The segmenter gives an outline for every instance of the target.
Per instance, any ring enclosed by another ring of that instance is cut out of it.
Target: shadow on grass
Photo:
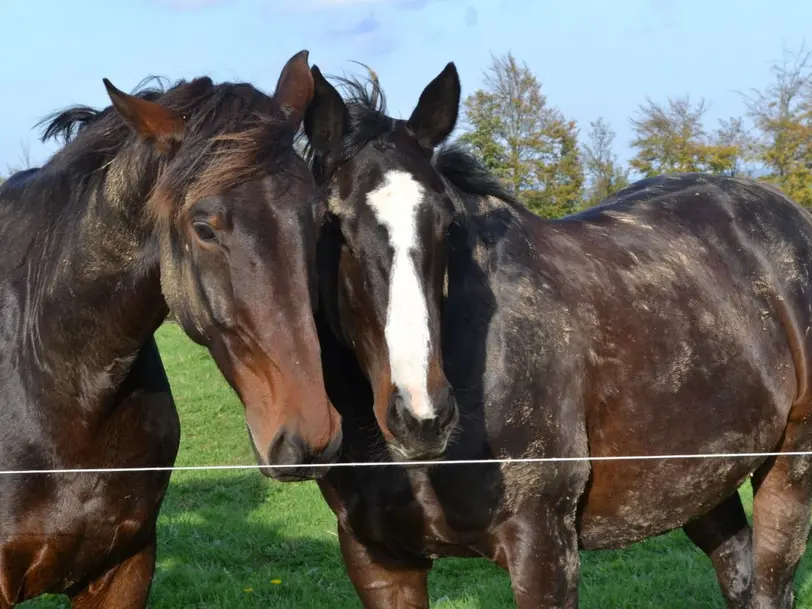
[[[149,606],[156,609],[203,608],[295,608],[353,606],[354,594],[343,570],[329,513],[314,485],[272,483],[254,471],[220,475],[176,475],[163,507],[159,523],[158,567]],[[346,603],[337,604],[337,599],[346,599]]]
[[[196,607],[296,608],[361,607],[343,568],[335,534],[335,518],[324,503],[314,484],[283,485],[270,482],[254,472],[218,477],[176,478],[161,515],[159,566],[150,607],[165,609]],[[582,554],[581,607],[585,609],[611,608],[640,609],[724,608],[710,561],[679,531],[616,551],[586,552]],[[508,574],[485,560],[448,559],[436,561],[431,575],[432,607],[439,609],[514,609]],[[812,555],[803,561],[796,575],[797,609],[812,609]]]
[[[286,485],[269,482],[254,471],[223,474],[176,472],[160,517],[158,565],[149,607],[153,609],[275,609],[357,608],[361,607],[343,568],[335,535],[335,520],[313,483]],[[621,550],[582,553],[581,609],[681,609],[685,607],[724,609],[710,562],[680,531]],[[447,559],[436,561],[430,579],[433,609],[514,609],[508,574],[484,560]],[[812,552],[808,552],[796,575],[797,609],[812,609]],[[65,600],[50,598],[24,604],[25,609],[45,609],[69,607]]]

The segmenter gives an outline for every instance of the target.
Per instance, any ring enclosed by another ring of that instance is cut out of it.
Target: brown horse
[[[597,207],[557,221],[541,220],[517,202],[463,149],[434,150],[454,128],[461,88],[452,63],[424,91],[409,121],[387,118],[376,82],[371,94],[358,83],[345,82],[351,93],[345,101],[314,67],[316,93],[305,119],[316,180],[328,188],[330,216],[320,249],[321,308],[318,321],[328,393],[343,416],[345,459],[357,461],[402,458],[404,438],[393,430],[386,395],[394,377],[383,362],[410,370],[417,379],[440,364],[455,391],[460,415],[443,458],[466,460],[499,457],[580,457],[572,462],[335,469],[318,483],[338,518],[340,547],[352,582],[367,609],[428,608],[427,576],[435,557],[486,556],[509,571],[518,608],[574,608],[578,606],[579,549],[618,548],[680,527],[711,558],[729,608],[788,609],[793,606],[792,576],[806,545],[812,498],[812,457],[800,456],[589,462],[591,456],[810,451],[812,447],[812,216],[776,190],[750,181],[704,175],[674,175],[640,181]],[[752,532],[736,489],[751,476],[755,495]],[[424,420],[443,420],[428,408]]]
[[[332,461],[340,444],[340,423],[325,393],[314,320],[316,237],[321,214],[312,175],[293,147],[294,137],[314,87],[304,50],[286,63],[273,98],[246,84],[214,84],[208,77],[180,83],[168,90],[127,95],[105,81],[113,106],[99,112],[82,106],[57,115],[48,125],[44,137],[64,135],[68,143],[42,167],[16,174],[0,188],[0,342],[0,380],[0,470],[171,467],[178,449],[180,426],[153,334],[171,309],[191,338],[208,347],[220,370],[244,402],[248,429],[261,465]],[[167,472],[0,476],[0,608],[5,609],[46,592],[69,594],[75,608],[140,609],[146,605],[154,570],[157,515],[169,480]],[[311,475],[306,468],[281,473],[263,469],[288,480]]]

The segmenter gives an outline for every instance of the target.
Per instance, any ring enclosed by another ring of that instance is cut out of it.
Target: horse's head
[[[160,95],[127,95],[105,81],[116,112],[135,135],[131,154],[118,154],[108,172],[107,195],[113,197],[125,186],[115,178],[129,172],[156,171],[148,203],[148,229],[153,233],[162,287],[168,305],[190,337],[209,349],[217,365],[243,402],[248,430],[260,465],[333,462],[341,445],[340,419],[326,395],[313,313],[317,300],[315,254],[323,204],[308,167],[294,149],[294,137],[315,89],[305,50],[291,58],[282,71],[274,96],[268,96],[248,84],[213,84],[207,77],[179,85]],[[278,479],[297,479],[316,476],[322,471],[309,468],[286,470],[262,469]]]
[[[356,81],[343,81],[353,95],[345,101],[314,65],[312,69],[315,83],[314,98],[305,116],[305,129],[311,149],[313,171],[317,182],[328,186],[328,211],[340,227],[340,249],[335,293],[324,296],[326,306],[332,306],[342,338],[352,346],[373,387],[375,415],[395,458],[414,460],[442,457],[458,418],[458,408],[443,370],[440,337],[440,319],[445,267],[444,240],[453,219],[453,207],[442,179],[431,164],[433,150],[453,131],[458,115],[461,85],[454,65],[450,63],[424,90],[408,121],[388,118],[377,82],[373,77],[371,93]]]

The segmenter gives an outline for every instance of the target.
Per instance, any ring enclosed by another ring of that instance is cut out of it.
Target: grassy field
[[[333,517],[313,483],[285,485],[271,482],[254,471],[227,472],[175,472],[160,518],[158,566],[150,604],[152,609],[302,609],[360,607],[340,561]],[[723,608],[710,562],[680,531],[620,551],[584,553],[581,586],[581,607],[587,609],[656,609]],[[248,464],[254,461],[243,422],[242,408],[206,354],[182,335],[177,326],[167,325],[159,331],[159,343],[180,412],[183,432],[178,465],[219,464]],[[438,560],[430,578],[432,606],[438,609],[513,609],[508,576],[485,560]],[[812,609],[812,549],[796,574],[798,609]],[[51,598],[25,603],[24,609],[55,609],[69,606],[63,599]],[[751,497],[747,488],[742,492],[749,508]]]

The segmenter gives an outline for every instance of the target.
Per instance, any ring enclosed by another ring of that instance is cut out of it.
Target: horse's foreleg
[[[341,550],[347,572],[358,595],[365,609],[429,609],[428,574],[431,567],[431,561],[427,559],[421,560],[417,559],[412,563],[396,563],[373,557],[368,549],[355,539],[339,525],[339,538]]]
[[[793,607],[793,577],[799,561],[805,550],[810,526],[810,506],[812,502],[812,456],[791,456],[772,459],[763,465],[753,476],[754,499],[753,518],[753,588],[752,609],[789,609]],[[790,451],[809,451],[812,447],[812,434],[808,428],[810,423],[802,422],[788,424],[781,450]]]
[[[715,570],[721,590],[730,609],[745,609],[749,608],[752,567],[752,547],[751,532],[738,491],[709,512],[685,525],[683,529],[686,534],[711,560]]]
[[[531,514],[524,513],[505,523],[500,531],[496,562],[509,571],[515,601],[518,609],[578,609],[578,586],[580,567],[576,527],[576,506],[572,504],[564,505],[543,504],[534,508]]]
[[[144,549],[108,571],[72,597],[72,609],[144,609],[147,605],[150,590],[155,568],[155,542],[154,537],[150,544]]]

